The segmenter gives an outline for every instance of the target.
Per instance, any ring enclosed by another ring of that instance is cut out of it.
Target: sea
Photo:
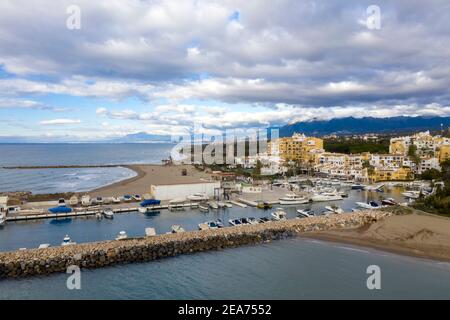
[[[173,257],[154,262],[123,265],[94,270],[81,270],[81,290],[68,290],[66,284],[69,275],[63,274],[12,280],[0,280],[0,299],[226,299],[450,299],[450,264],[446,263],[398,255],[361,247],[301,238],[295,238],[256,245]],[[98,220],[94,218],[78,218],[20,222],[11,222],[0,228],[0,251],[12,251],[21,248],[35,248],[44,243],[59,245],[66,233],[77,243],[114,239],[121,230],[126,231],[130,237],[143,236],[145,228],[152,227],[159,233],[168,232],[173,224],[181,225],[187,230],[196,230],[199,223],[219,219],[225,222],[235,217],[257,217],[270,216],[270,212],[251,208],[235,207],[216,212],[202,213],[192,209],[176,212],[162,211],[144,215],[140,213],[116,214],[113,220]],[[0,145],[0,166],[72,165],[158,163],[169,155],[172,145],[168,144],[19,144],[15,145]],[[94,170],[78,169],[0,170],[0,191],[33,189],[37,191],[50,190],[54,192],[86,190],[126,178],[130,174],[126,168],[95,168]],[[343,209],[350,210],[356,201],[378,200],[388,196],[401,200],[401,190],[394,189],[386,193],[348,190],[349,197],[339,203]],[[369,266],[378,266],[380,271],[380,289],[370,290],[367,285]],[[315,203],[301,206],[320,213],[327,203]],[[296,208],[284,207],[290,219],[294,217]]]

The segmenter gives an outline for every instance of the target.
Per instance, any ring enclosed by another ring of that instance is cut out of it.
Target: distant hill
[[[143,132],[138,132],[140,133],[130,134],[126,135],[126,136],[110,140],[110,141],[107,142],[116,143],[135,143],[166,142],[171,142],[171,136],[167,135],[160,135],[150,134]]]
[[[300,122],[292,124],[286,125],[280,128],[280,137],[292,136],[295,132],[316,136],[320,136],[332,134],[340,135],[374,133],[397,133],[427,130],[440,130],[443,123],[444,129],[450,127],[450,117],[402,117],[380,118],[367,117],[361,118],[348,117],[346,118],[340,118],[323,121]]]

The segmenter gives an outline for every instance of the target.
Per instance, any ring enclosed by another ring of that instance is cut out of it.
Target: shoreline
[[[396,215],[389,217],[382,221],[379,221],[369,226],[336,230],[332,230],[313,232],[306,232],[300,236],[304,238],[328,242],[352,245],[363,248],[368,248],[399,255],[430,260],[438,262],[450,262],[450,219],[425,213],[414,211],[414,213],[403,215]]]

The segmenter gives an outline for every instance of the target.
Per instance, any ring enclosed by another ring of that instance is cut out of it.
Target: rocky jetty
[[[392,213],[381,211],[368,211],[349,214],[315,217],[304,219],[294,219],[283,221],[213,230],[196,231],[174,234],[166,234],[153,237],[137,238],[118,241],[108,241],[42,249],[37,249],[0,253],[0,278],[12,278],[65,272],[69,266],[76,265],[82,268],[99,268],[111,265],[155,260],[176,255],[256,244],[296,236],[306,232],[361,227],[383,219]]]

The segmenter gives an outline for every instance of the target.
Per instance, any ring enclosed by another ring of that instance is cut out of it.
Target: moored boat
[[[209,212],[209,208],[207,203],[201,203],[200,205],[199,203],[199,207],[198,205],[200,211],[205,212]]]
[[[257,206],[260,210],[261,209],[267,210],[272,208],[272,204],[271,204],[267,202],[261,202],[257,204]]]
[[[275,221],[286,220],[287,218],[286,212],[281,208],[277,208],[271,215]]]
[[[156,206],[161,204],[161,201],[160,200],[152,199],[148,199],[143,201],[140,203],[141,208],[142,207]]]
[[[89,206],[91,203],[91,199],[89,195],[83,195],[81,199],[81,202],[82,206]]]
[[[319,202],[336,201],[343,200],[342,196],[339,194],[335,192],[324,192],[322,193],[316,194],[312,196],[311,200],[314,202]]]
[[[1,226],[5,225],[6,221],[6,214],[4,212],[0,212],[0,226]]]
[[[392,198],[386,198],[381,201],[382,205],[390,206],[394,206],[399,204]]]
[[[356,205],[361,208],[368,209],[377,209],[382,207],[377,203],[375,201],[371,201],[368,203],[360,202],[356,202]]]
[[[104,209],[102,213],[103,213],[104,217],[108,219],[113,219],[114,217],[114,213],[112,209],[111,208],[107,208],[105,209]]]
[[[341,214],[344,213],[343,209],[338,206],[332,205],[334,206],[325,206],[325,209],[329,211],[330,212],[337,214]]]
[[[70,237],[67,234],[63,239],[63,243],[62,241],[61,246],[65,246],[72,245],[76,244],[76,243],[72,241]]]
[[[286,196],[282,198],[279,199],[281,205],[292,205],[305,204],[309,202],[309,199],[308,199],[304,197],[300,197],[295,194],[286,194]]]
[[[187,199],[191,201],[204,201],[209,200],[209,198],[206,194],[202,193],[195,193],[195,194],[188,196]]]
[[[173,225],[171,228],[171,232],[174,233],[180,233],[185,232],[185,229],[179,225]]]
[[[297,210],[297,212],[300,217],[308,218],[309,217],[313,217],[315,215],[313,211],[310,209],[301,209]]]
[[[231,219],[228,221],[231,226],[241,226],[242,224],[242,223],[241,219]]]
[[[69,207],[63,206],[59,206],[57,207],[49,208],[48,210],[50,213],[57,214],[71,213],[72,211],[73,210]]]
[[[120,231],[117,237],[116,236],[116,240],[124,240],[128,238],[128,236],[126,232],[124,231]]]

